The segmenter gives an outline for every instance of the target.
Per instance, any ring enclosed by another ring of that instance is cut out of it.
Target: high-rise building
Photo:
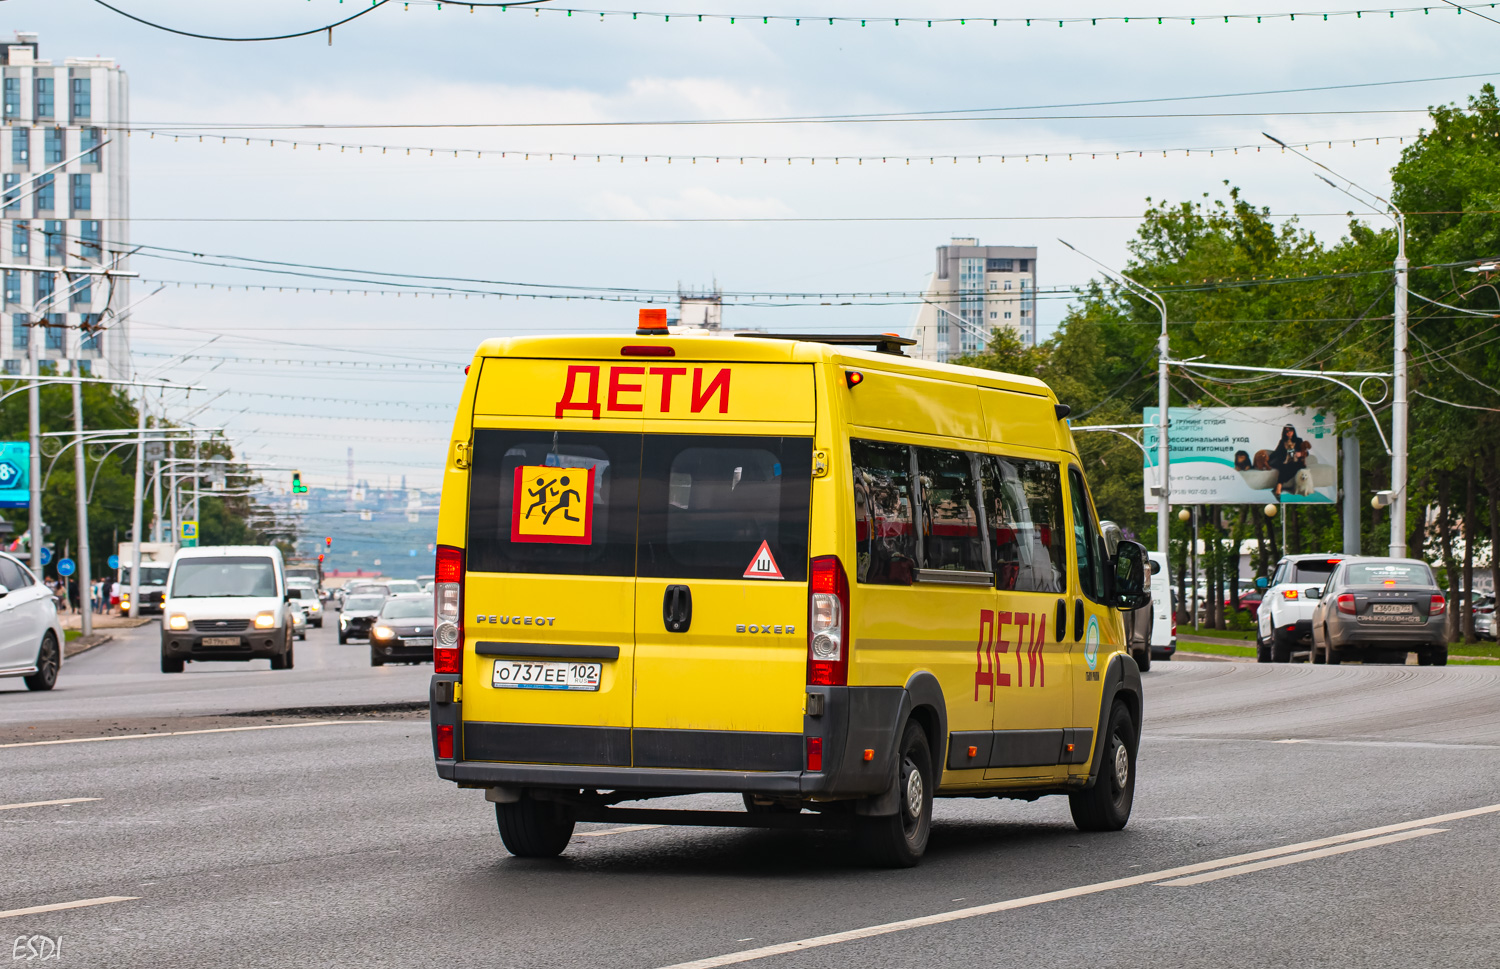
[[[981,246],[975,238],[954,237],[948,245],[937,247],[937,266],[929,280],[916,323],[916,357],[942,363],[986,348],[995,329],[1010,328],[1026,347],[1036,343],[1036,247]]]
[[[129,306],[129,281],[69,273],[67,269],[109,267],[128,239],[129,176],[126,126],[128,122],[128,79],[110,58],[68,58],[60,64],[40,58],[37,34],[17,32],[15,42],[0,45],[0,75],[3,79],[0,137],[0,262],[56,269],[48,272],[6,270],[3,274],[3,323],[0,327],[0,370],[8,374],[24,372],[31,325],[43,324],[37,344],[40,361],[81,361],[84,368],[108,376],[124,376],[129,370],[128,322],[105,314]],[[121,261],[112,268],[129,268]]]

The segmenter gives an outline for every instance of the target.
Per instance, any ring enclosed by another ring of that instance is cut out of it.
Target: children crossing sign
[[[564,544],[590,544],[592,540],[594,493],[594,469],[581,467],[520,466],[515,472],[510,540],[517,542]]]
[[[187,520],[181,522],[180,544],[184,547],[196,547],[198,543],[198,523],[195,521]]]

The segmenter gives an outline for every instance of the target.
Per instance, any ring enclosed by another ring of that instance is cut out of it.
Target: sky
[[[1261,135],[1269,131],[1382,195],[1402,144],[1422,128],[1428,105],[1464,100],[1492,77],[1500,8],[1383,8],[1347,16],[1332,2],[1289,20],[1272,0],[1117,0],[1111,4],[1049,0],[654,0],[650,12],[625,5],[528,10],[392,0],[328,34],[258,44],[185,38],[126,19],[95,0],[8,0],[2,29],[39,32],[42,57],[112,56],[130,75],[131,239],[136,298],[168,285],[133,310],[132,345],[136,369],[211,388],[161,402],[169,415],[227,429],[241,453],[324,486],[343,485],[350,447],[358,479],[436,487],[464,367],[483,338],[516,334],[632,331],[638,302],[378,293],[367,272],[482,280],[445,289],[578,296],[591,288],[811,294],[726,307],[725,325],[812,332],[909,331],[917,313],[910,296],[854,301],[838,293],[919,291],[949,238],[975,236],[984,244],[1037,246],[1041,288],[1083,285],[1098,269],[1059,243],[1063,238],[1107,265],[1121,266],[1147,200],[1221,198],[1226,186],[1330,239],[1345,233],[1351,204]],[[183,31],[255,37],[307,30],[359,13],[363,0],[111,0],[121,10]],[[909,120],[762,124],[642,124],[896,113]],[[1043,338],[1067,313],[1067,294],[1038,301]],[[244,258],[327,268],[310,270],[246,271]],[[1483,75],[1489,76],[1290,93],[1288,89]],[[972,116],[911,121],[912,112],[958,111]],[[266,480],[285,489],[290,475],[278,469]]]

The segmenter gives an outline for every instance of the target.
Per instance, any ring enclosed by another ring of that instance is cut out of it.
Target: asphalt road
[[[667,967],[688,963],[766,967],[1183,966],[1494,966],[1500,946],[1494,883],[1500,844],[1500,669],[1162,663],[1146,676],[1148,715],[1134,818],[1124,833],[1084,835],[1072,828],[1064,801],[939,800],[930,856],[917,870],[867,869],[845,837],[833,833],[583,825],[564,858],[538,863],[506,855],[483,797],[437,780],[423,719],[387,719],[83,743],[0,748],[0,805],[74,798],[97,800],[0,810],[0,930],[5,941],[42,934],[61,939],[64,965],[127,967],[284,966]],[[16,909],[111,897],[130,900],[7,918]],[[205,671],[182,681],[212,683],[266,673]],[[142,663],[122,642],[93,663]],[[329,670],[353,677],[340,654]],[[729,806],[734,800],[706,797],[699,806]],[[5,716],[18,694],[0,694]],[[1235,865],[1286,863],[1247,871]]]
[[[97,717],[176,716],[209,715],[240,711],[426,700],[431,665],[370,668],[367,645],[357,640],[341,646],[337,641],[337,611],[329,610],[324,628],[308,628],[307,640],[295,643],[293,670],[271,672],[268,661],[188,663],[183,674],[160,674],[160,620],[136,628],[112,630],[114,640],[67,660],[53,692],[29,694],[20,678],[0,679],[0,725]]]

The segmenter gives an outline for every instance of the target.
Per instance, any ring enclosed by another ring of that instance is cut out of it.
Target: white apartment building
[[[68,274],[69,268],[106,266],[128,239],[129,190],[127,136],[129,80],[110,58],[68,58],[60,64],[40,58],[37,34],[18,32],[14,43],[0,45],[3,127],[0,131],[0,263],[55,268],[55,273],[3,269],[3,323],[0,327],[0,373],[24,373],[32,329],[37,329],[37,358],[66,371],[76,359],[82,370],[105,376],[124,376],[129,370],[128,324],[105,314],[107,309],[117,312],[130,305],[128,281]]]
[[[1030,347],[1036,340],[1036,247],[981,246],[975,238],[954,237],[948,245],[937,247],[937,267],[930,277],[915,326],[916,357],[940,363],[985,349],[994,330],[1003,327],[1013,330],[1023,344]]]

